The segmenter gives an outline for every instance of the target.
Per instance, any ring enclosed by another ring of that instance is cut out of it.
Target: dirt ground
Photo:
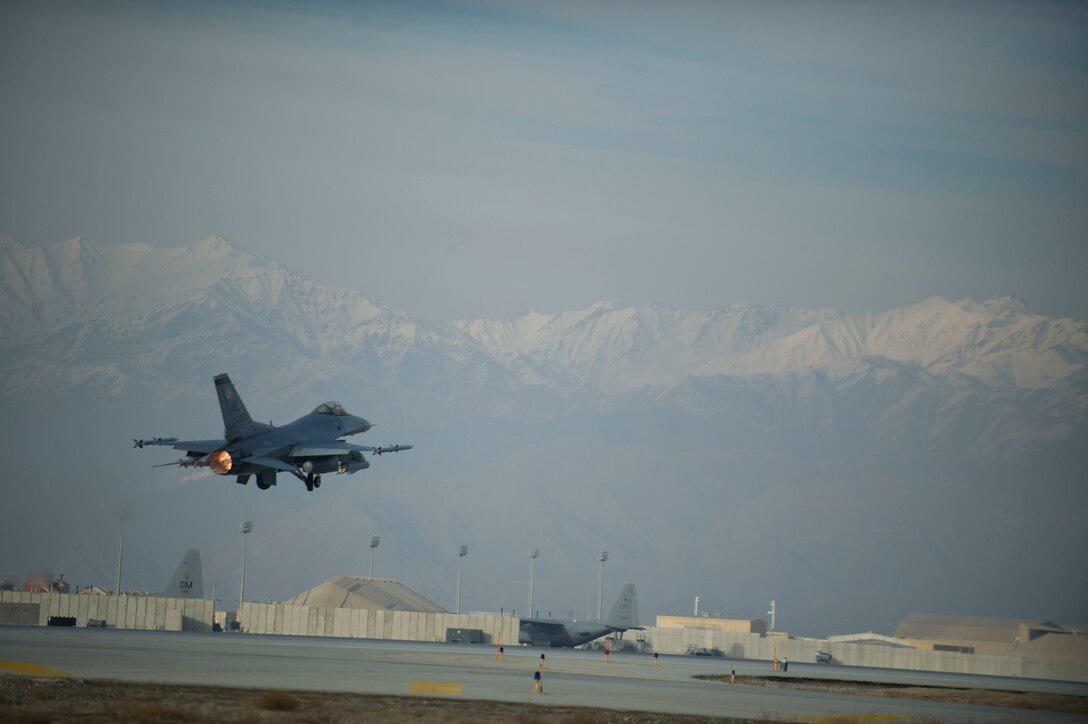
[[[875,696],[1002,707],[1031,710],[1042,710],[1081,714],[1088,714],[1088,697],[1059,694],[1050,694],[979,689],[963,689],[836,680],[754,676],[739,676],[735,679],[737,684],[816,691],[826,691],[852,695]],[[728,676],[698,676],[704,679],[728,682]]]
[[[378,696],[352,694],[198,686],[142,684],[111,681],[0,675],[0,722],[19,724],[78,721],[93,724],[108,722],[245,723],[314,722],[379,722],[395,724],[425,722],[538,724],[543,722],[566,724],[691,724],[711,722],[746,722],[750,720],[582,708],[438,698]],[[1088,714],[1088,697],[892,686],[798,679],[783,680],[766,677],[738,677],[738,683],[766,686],[790,686],[873,696],[893,696]]]

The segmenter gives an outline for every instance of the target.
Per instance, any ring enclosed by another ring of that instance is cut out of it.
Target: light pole
[[[115,595],[119,597],[121,593],[121,577],[122,569],[123,547],[123,528],[120,534],[118,555],[117,558],[116,574]]]
[[[253,521],[244,521],[241,530],[243,537],[243,547],[241,565],[241,571],[238,610],[238,615],[240,613],[244,599],[245,571],[246,555],[246,542],[247,536],[253,529]]]
[[[456,590],[456,613],[460,614],[461,598],[461,585],[462,579],[463,561],[468,552],[468,545],[461,545],[458,552],[459,559],[458,574]]]
[[[369,577],[373,577],[374,569],[374,563],[375,551],[380,542],[380,536],[375,535],[371,537],[369,546],[371,550],[370,562]]]
[[[533,615],[533,591],[534,585],[535,563],[536,558],[539,556],[539,548],[533,548],[529,554],[530,560],[530,576],[529,585],[528,606],[526,616],[532,619]]]
[[[597,620],[600,621],[603,619],[603,576],[604,564],[608,558],[608,553],[606,550],[602,550],[599,554],[598,558],[600,563],[599,570],[599,590],[597,612]]]

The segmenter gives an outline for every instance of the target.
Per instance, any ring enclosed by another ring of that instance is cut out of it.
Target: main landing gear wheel
[[[313,485],[314,488],[319,488],[321,485],[321,476],[317,474],[314,478]]]
[[[312,474],[307,475],[304,482],[308,491],[313,491],[315,487],[315,475],[311,473]]]

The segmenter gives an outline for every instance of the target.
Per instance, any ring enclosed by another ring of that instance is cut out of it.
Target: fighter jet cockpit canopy
[[[338,416],[345,416],[348,414],[344,408],[340,403],[334,401],[330,401],[321,404],[318,407],[314,409],[313,414],[324,414]]]

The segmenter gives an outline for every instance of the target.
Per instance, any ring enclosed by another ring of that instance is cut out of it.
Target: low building
[[[735,633],[752,633],[767,636],[767,622],[761,619],[738,619],[708,616],[659,615],[656,618],[656,626],[662,628],[679,628],[702,629]]]
[[[452,635],[455,640],[475,640],[491,644],[515,644],[518,639],[519,620],[515,617],[490,614],[453,614],[396,580],[354,576],[337,576],[282,603],[244,603],[238,614],[239,629],[245,633],[425,641],[448,641]]]
[[[1024,656],[1088,661],[1088,637],[1078,635],[1078,627],[1066,628],[1051,622],[1038,622],[1010,619],[917,613],[906,616],[897,628],[894,635],[918,649],[983,655]]]

